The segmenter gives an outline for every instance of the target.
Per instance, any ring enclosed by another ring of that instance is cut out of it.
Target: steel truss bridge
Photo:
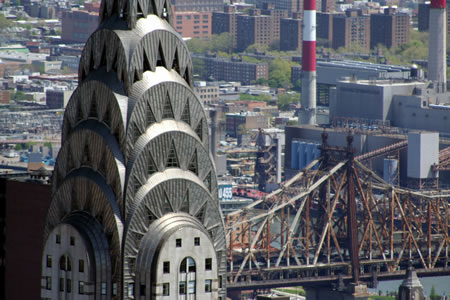
[[[226,218],[227,233],[228,289],[232,291],[297,285],[324,284],[341,287],[348,282],[366,282],[370,285],[376,285],[377,280],[400,278],[404,276],[406,269],[412,265],[420,275],[438,276],[450,274],[449,258],[450,230],[449,204],[450,190],[410,190],[387,184],[371,170],[353,156],[352,137],[348,137],[346,149],[327,146],[327,134],[322,135],[321,157],[308,165],[305,169],[283,184],[281,188],[243,209],[230,214]]]

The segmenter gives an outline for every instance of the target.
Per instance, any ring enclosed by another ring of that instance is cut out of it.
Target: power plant
[[[432,0],[430,8],[430,22],[429,43],[428,66],[428,79],[433,83],[435,88],[438,93],[442,93],[446,92],[446,38],[447,34],[446,5],[446,0]]]
[[[316,4],[314,0],[305,0],[304,4],[303,23],[303,33],[302,56],[302,93],[301,108],[299,116],[299,124],[316,124]]]

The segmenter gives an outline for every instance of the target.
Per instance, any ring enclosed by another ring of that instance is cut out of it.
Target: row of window
[[[184,258],[180,265],[180,273],[196,272],[196,266],[195,261],[190,257]],[[206,258],[205,261],[205,271],[211,271],[212,269],[212,258]],[[167,261],[163,262],[163,273],[168,274],[170,273],[170,261]]]
[[[188,281],[180,281],[179,284],[179,295],[194,294],[196,294],[196,282],[195,280],[192,280]],[[207,294],[212,292],[212,280],[210,279],[206,279],[205,282],[204,286],[204,290]],[[165,296],[170,296],[170,283],[166,282],[168,283],[163,283],[163,291],[162,295]],[[142,288],[141,290],[141,296],[142,294]]]
[[[60,270],[67,271],[72,271],[72,263],[70,257],[66,255],[64,255],[60,257],[59,266]],[[46,259],[46,264],[47,268],[52,268],[53,264],[52,256],[47,254]],[[80,259],[78,262],[78,271],[82,273],[84,272],[85,267],[84,260]]]
[[[59,278],[59,292],[73,293],[72,292],[72,279],[66,278]],[[84,281],[78,281],[78,294],[82,295],[87,293],[86,284]],[[52,277],[48,276],[49,277],[45,277],[45,289],[50,290],[52,290]],[[100,291],[101,295],[106,295],[107,293],[107,284],[106,282],[102,282]],[[112,295],[115,296],[117,295],[117,284],[113,282],[112,289]]]
[[[62,235],[58,234],[55,236],[55,240],[56,244],[61,244],[61,236]],[[75,246],[75,238],[74,236],[70,236],[70,244],[71,246]]]
[[[177,15],[176,18],[178,20],[182,20],[183,16],[181,15]],[[192,19],[191,18],[191,16],[189,15],[185,15],[185,19],[188,20]],[[208,19],[209,17],[209,15],[205,14],[207,15],[202,15],[203,19]],[[199,15],[194,15],[194,19],[198,19],[196,20],[200,19],[200,16]]]
[[[194,237],[194,246],[200,246],[200,237]],[[180,238],[178,239],[176,239],[176,247],[178,248],[182,247],[182,239]]]

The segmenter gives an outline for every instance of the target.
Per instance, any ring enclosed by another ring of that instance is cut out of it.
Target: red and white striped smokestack
[[[303,29],[302,36],[303,34],[302,53],[302,89],[301,108],[299,118],[299,124],[316,124],[316,0],[305,0],[304,4],[303,23]]]
[[[446,39],[447,33],[446,10],[446,0],[432,0],[430,5],[429,44],[428,69],[428,79],[433,82],[437,91],[441,93],[446,91]]]

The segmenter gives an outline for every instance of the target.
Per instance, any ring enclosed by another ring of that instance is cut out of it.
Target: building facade
[[[226,114],[226,134],[232,137],[237,137],[240,135],[248,133],[251,129],[268,128],[269,126],[269,120],[268,116],[264,115],[263,113],[251,112],[241,112],[237,113],[230,113]]]
[[[61,33],[61,38],[64,42],[73,43],[82,43],[86,42],[90,35],[97,29],[99,22],[99,18],[98,11],[92,10],[73,10],[71,11],[66,11],[62,13],[61,24],[62,28]]]
[[[172,26],[174,20],[169,0],[127,2],[123,7],[116,6],[114,0],[103,0],[100,12],[100,26],[89,38],[81,56],[79,72],[79,83],[66,108],[63,122],[61,147],[53,173],[52,196],[44,226],[41,278],[41,299],[172,299],[176,298],[225,299],[226,252],[224,224],[218,201],[215,167],[209,149],[207,117],[200,100],[193,91],[191,57],[186,45]]]
[[[280,51],[296,51],[301,49],[302,43],[302,20],[298,13],[293,13],[291,18],[280,19]]]
[[[372,49],[378,45],[382,45],[388,48],[395,47],[409,42],[410,18],[408,14],[404,13],[395,13],[392,8],[388,8],[384,10],[384,14],[374,14],[370,15],[370,44]]]
[[[242,13],[236,11],[236,6],[230,5],[225,5],[223,12],[218,12],[216,11],[212,13],[212,34],[219,34],[227,32],[230,33],[233,39],[233,48],[236,48],[237,44],[237,15]]]
[[[335,50],[341,47],[347,48],[352,47],[358,47],[364,49],[370,49],[370,18],[368,15],[364,15],[361,10],[348,10],[344,13],[346,14],[336,15],[333,16],[333,38],[332,45]]]
[[[174,11],[175,23],[175,28],[178,33],[183,37],[200,38],[207,38],[211,36],[212,12],[200,12],[190,11],[192,12],[184,11]]]
[[[317,32],[316,30],[317,38],[317,43],[322,45],[326,47],[330,47],[332,46],[333,34],[333,14],[331,13],[318,12],[316,13],[317,23]]]
[[[272,43],[273,39],[272,24],[272,17],[265,15],[261,15],[261,10],[257,9],[251,9],[248,15],[237,15],[237,50],[242,51],[254,44],[264,46],[268,46]]]
[[[221,80],[226,81],[236,81],[240,82],[244,84],[250,84],[260,78],[268,80],[269,72],[269,68],[267,63],[255,63],[245,62],[240,59],[230,59],[211,57],[204,57],[202,58],[206,65],[207,75],[208,78],[212,78],[219,81]]]

